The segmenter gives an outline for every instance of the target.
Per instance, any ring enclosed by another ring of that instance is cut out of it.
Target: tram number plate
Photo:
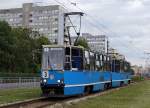
[[[44,79],[45,78],[48,78],[49,76],[49,75],[48,71],[43,71],[42,75]]]

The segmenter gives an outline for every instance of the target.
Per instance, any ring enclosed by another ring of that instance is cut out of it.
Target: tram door
[[[83,50],[79,48],[75,47],[66,47],[65,52],[65,70],[77,70],[75,71],[79,70],[83,70]]]
[[[79,48],[74,48],[74,46],[71,50],[71,54],[72,64],[72,70],[83,70],[83,50]]]

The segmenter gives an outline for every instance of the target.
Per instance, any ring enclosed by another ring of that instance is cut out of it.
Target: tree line
[[[29,29],[25,28],[11,28],[8,23],[4,21],[0,21],[0,72],[15,72],[28,73],[32,72],[35,73],[39,71],[40,70],[41,60],[41,48],[43,44],[50,44],[50,43],[47,38],[43,37],[45,36],[40,36],[39,33],[35,32],[33,32]]]

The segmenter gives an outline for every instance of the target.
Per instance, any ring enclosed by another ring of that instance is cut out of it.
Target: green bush
[[[132,81],[137,82],[145,80],[144,79],[144,77],[140,76],[133,76],[132,79]]]

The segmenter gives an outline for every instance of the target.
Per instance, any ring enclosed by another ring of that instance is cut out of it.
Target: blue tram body
[[[43,92],[44,95],[53,96],[67,96],[78,95],[88,93],[105,90],[106,89],[112,87],[118,87],[129,83],[131,79],[130,74],[123,72],[118,72],[104,71],[103,67],[105,66],[104,59],[104,57],[100,57],[98,54],[96,55],[93,53],[84,51],[84,49],[79,47],[68,47],[44,46],[43,49],[44,47],[43,51],[46,53],[43,53],[43,59],[41,73],[41,88]],[[90,60],[94,58],[96,59],[92,60]],[[74,52],[77,51],[79,52]]]

